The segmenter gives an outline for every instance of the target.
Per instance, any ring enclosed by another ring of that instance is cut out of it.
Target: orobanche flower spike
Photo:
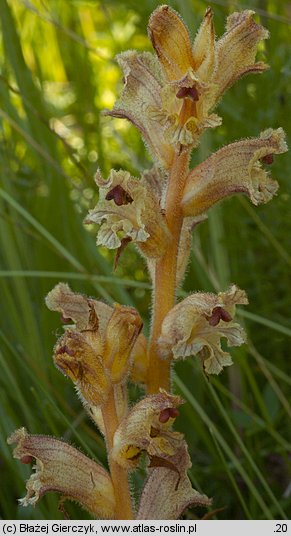
[[[254,132],[255,137],[234,142],[220,149],[194,168],[189,168],[191,153],[205,130],[220,125],[223,119],[213,112],[224,93],[244,75],[263,72],[268,66],[256,59],[258,45],[268,37],[268,31],[254,21],[254,12],[247,10],[228,16],[224,36],[216,38],[212,10],[208,8],[192,44],[187,28],[179,15],[168,5],[157,7],[150,17],[148,31],[154,53],[126,51],[116,58],[124,73],[124,89],[112,111],[105,111],[106,115],[129,120],[139,129],[154,161],[154,166],[135,177],[125,170],[111,170],[106,180],[98,170],[95,179],[99,192],[99,201],[85,219],[85,223],[98,225],[97,244],[117,251],[116,260],[131,241],[146,262],[152,282],[151,334],[148,338],[142,332],[143,322],[136,308],[127,305],[106,303],[73,291],[66,283],[59,283],[47,295],[46,304],[50,310],[60,312],[65,330],[56,343],[53,354],[54,364],[74,385],[83,405],[104,439],[107,452],[108,471],[62,440],[42,435],[31,435],[23,427],[12,434],[8,442],[17,444],[13,455],[23,463],[35,462],[34,471],[27,482],[27,496],[20,501],[22,506],[34,505],[46,492],[57,491],[65,499],[77,500],[95,518],[128,519],[177,519],[187,515],[187,509],[197,507],[216,508],[216,501],[193,489],[188,470],[195,474],[196,458],[190,459],[186,438],[175,429],[180,407],[184,402],[172,389],[171,370],[176,360],[191,357],[201,361],[201,378],[221,373],[232,364],[231,347],[242,345],[246,339],[245,331],[234,319],[236,306],[248,304],[246,293],[233,284],[226,290],[216,293],[196,291],[177,303],[176,295],[185,273],[191,249],[191,237],[198,223],[202,224],[212,206],[227,197],[240,193],[246,194],[254,205],[268,202],[279,188],[266,169],[275,156],[287,151],[283,129],[265,127],[262,133]],[[141,482],[145,468],[147,473],[136,500],[130,489],[129,476],[142,469],[137,481]],[[137,402],[128,404],[128,384],[139,384]]]

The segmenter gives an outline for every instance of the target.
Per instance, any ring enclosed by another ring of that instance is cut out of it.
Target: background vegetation
[[[145,30],[149,13],[160,3],[155,0],[58,1],[52,0],[0,0],[0,12],[2,23],[0,94],[0,181],[0,263],[1,326],[0,337],[0,449],[0,513],[3,519],[62,519],[56,495],[46,496],[35,509],[19,507],[16,499],[25,495],[24,481],[31,470],[13,459],[5,438],[16,428],[25,425],[30,432],[50,434],[65,438],[102,462],[106,463],[102,439],[84,412],[71,384],[54,368],[51,357],[60,318],[45,308],[44,296],[59,281],[68,281],[73,289],[111,302],[116,301],[137,306],[147,324],[150,301],[149,282],[142,260],[130,245],[113,274],[112,255],[105,250],[96,248],[94,229],[85,229],[82,221],[89,207],[95,206],[97,193],[92,178],[98,165],[106,176],[111,167],[127,169],[136,174],[151,165],[138,132],[124,121],[100,116],[101,109],[112,106],[122,86],[121,74],[114,60],[115,54],[128,48],[151,49]],[[210,213],[209,220],[197,229],[193,238],[194,249],[183,291],[225,289],[232,281],[248,292],[250,305],[239,312],[240,320],[245,323],[249,338],[249,344],[233,352],[235,365],[218,377],[206,382],[194,359],[176,367],[175,388],[187,400],[177,424],[186,434],[193,461],[191,476],[196,487],[213,497],[218,519],[279,519],[291,513],[290,418],[290,286],[290,254],[290,153],[276,158],[272,168],[273,176],[279,178],[280,192],[272,202],[256,209],[242,196],[224,202]],[[264,0],[228,1],[183,0],[168,3],[179,10],[194,34],[208,4],[214,7],[217,33],[222,33],[225,16],[234,9],[253,8],[272,35],[262,52],[272,69],[262,76],[248,76],[228,92],[218,111],[224,118],[223,126],[205,136],[192,161],[198,162],[216,148],[242,137],[255,136],[268,126],[288,128],[291,60],[289,18],[291,9],[287,1]],[[77,506],[68,504],[69,516],[81,519],[87,515]],[[202,516],[203,512],[189,511],[187,517]],[[138,396],[137,388],[132,388],[133,396]]]

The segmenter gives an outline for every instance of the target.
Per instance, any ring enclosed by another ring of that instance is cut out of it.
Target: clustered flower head
[[[48,308],[61,314],[65,329],[55,346],[53,359],[57,368],[72,381],[84,406],[105,439],[108,457],[108,470],[88,458],[77,449],[58,439],[41,435],[32,435],[22,428],[13,433],[8,441],[17,444],[13,455],[23,463],[35,462],[34,471],[27,483],[27,495],[20,501],[23,506],[34,505],[47,491],[58,491],[63,498],[77,501],[96,518],[178,519],[186,508],[196,506],[211,507],[211,499],[193,489],[188,473],[192,465],[184,435],[174,430],[182,399],[171,392],[170,364],[178,359],[193,358],[200,362],[202,375],[218,374],[232,364],[231,354],[220,346],[223,340],[229,347],[242,345],[246,338],[243,328],[234,320],[236,306],[248,304],[246,293],[234,284],[219,294],[196,292],[176,303],[176,290],[183,278],[189,257],[193,228],[207,218],[207,212],[217,202],[236,193],[245,193],[254,205],[269,202],[279,186],[266,169],[276,155],[287,151],[283,130],[267,128],[257,137],[237,141],[218,150],[193,169],[189,169],[190,154],[205,130],[219,126],[223,120],[214,111],[224,93],[244,75],[263,72],[268,66],[256,59],[258,44],[268,37],[268,31],[254,21],[252,11],[235,12],[228,17],[224,35],[216,39],[212,10],[208,8],[193,43],[184,22],[168,5],[157,7],[149,19],[148,32],[155,53],[127,51],[117,57],[124,74],[124,89],[109,116],[128,119],[139,129],[154,161],[154,166],[137,178],[122,170],[112,170],[105,180],[98,170],[95,181],[99,189],[99,200],[84,222],[99,225],[96,244],[117,250],[117,260],[128,243],[134,243],[145,260],[153,283],[152,333],[148,341],[143,331],[143,321],[135,308],[118,304],[110,305],[74,292],[65,283],[60,283],[45,297]],[[142,459],[147,461],[147,474],[137,507],[133,505],[128,485],[128,475],[139,468]],[[129,408],[127,397],[128,381],[140,384],[146,395]]]

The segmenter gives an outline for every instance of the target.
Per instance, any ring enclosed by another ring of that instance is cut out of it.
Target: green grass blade
[[[213,387],[210,383],[206,381],[206,384],[220,412],[223,417],[225,422],[233,435],[242,452],[243,452],[250,465],[265,491],[268,496],[273,503],[278,513],[283,519],[287,519],[286,515],[280,504],[274,495],[271,489],[259,468],[245,446],[223,406],[220,401]]]
[[[245,482],[254,498],[257,502],[261,509],[261,514],[267,518],[265,519],[273,519],[272,514],[258,490],[240,462],[233,453],[233,452],[224,439],[222,434],[218,430],[214,423],[208,416],[204,410],[197,401],[183,382],[175,375],[175,384],[179,391],[191,405],[193,409],[202,420],[204,423],[215,436],[219,444]]]

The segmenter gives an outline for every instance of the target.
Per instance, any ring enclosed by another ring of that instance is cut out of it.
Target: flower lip
[[[217,306],[212,311],[211,316],[206,316],[207,319],[210,325],[216,327],[219,323],[221,319],[225,322],[229,322],[233,319],[229,312],[225,309],[223,307]]]
[[[180,99],[185,98],[189,98],[196,102],[197,101],[199,100],[199,93],[196,87],[194,86],[192,87],[181,87],[178,91],[176,95],[177,98]]]
[[[268,154],[263,157],[262,157],[261,161],[266,164],[272,164],[274,160],[273,154]]]
[[[72,357],[76,354],[75,353],[74,350],[69,348],[66,344],[63,345],[56,349],[56,354],[66,354]]]
[[[105,199],[109,201],[113,200],[117,206],[120,206],[128,204],[133,202],[133,199],[127,191],[120,185],[117,185],[114,187],[106,194]]]
[[[159,419],[159,420],[161,423],[165,423],[171,418],[175,419],[175,418],[179,416],[179,411],[175,408],[173,408],[169,407],[171,408],[166,408],[160,412]]]
[[[121,96],[116,103],[112,111],[106,111],[105,115],[129,120],[133,125],[139,129],[142,135],[148,149],[155,162],[166,169],[169,169],[173,161],[174,155],[174,149],[164,137],[164,126],[154,119],[151,112],[152,108],[160,109],[162,103],[161,98],[162,82],[163,78],[158,60],[154,55],[149,52],[138,53],[134,51],[127,51],[117,56],[117,60],[124,73],[125,85]]]

